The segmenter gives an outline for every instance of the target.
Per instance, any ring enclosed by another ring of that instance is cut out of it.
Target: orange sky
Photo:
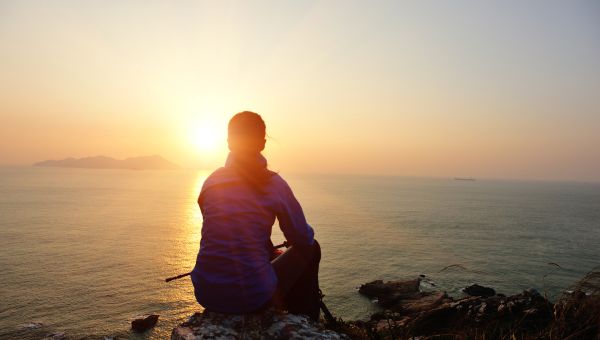
[[[600,5],[585,1],[499,2],[458,1],[451,4],[424,1],[415,3],[330,1],[296,2],[229,1],[219,2],[149,2],[3,1],[0,6],[0,164],[29,164],[38,160],[103,155],[118,157],[159,154],[186,167],[212,168],[222,163],[226,153],[224,140],[228,117],[241,110],[252,110],[264,115],[270,137],[266,152],[273,169],[285,172],[340,173],[425,176],[459,176],[548,179],[600,180]]]

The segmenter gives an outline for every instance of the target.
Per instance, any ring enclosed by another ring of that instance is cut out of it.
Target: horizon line
[[[455,180],[458,178],[471,178],[476,181],[506,181],[529,182],[563,182],[587,184],[600,184],[600,179],[585,179],[563,178],[543,178],[521,177],[503,177],[463,175],[429,175],[407,174],[373,173],[351,172],[339,172],[287,171],[285,175],[298,176],[326,176],[371,177],[411,178],[428,179],[444,179]],[[0,168],[52,168],[71,169],[94,170],[131,170],[129,169],[92,168],[62,167],[58,166],[54,167],[37,167],[32,163],[0,163]],[[179,169],[140,169],[135,171],[204,171],[211,172],[220,167],[208,168],[204,168],[192,166],[179,166]],[[276,172],[279,173],[278,169]]]

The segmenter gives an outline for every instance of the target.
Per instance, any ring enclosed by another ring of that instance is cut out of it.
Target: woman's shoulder
[[[288,183],[279,173],[275,172],[270,172],[272,173],[270,183],[271,187],[277,192],[286,192],[291,191],[291,189]]]
[[[281,184],[287,184],[287,183],[278,172],[267,170],[269,172],[270,176],[270,181],[271,183],[280,185]]]
[[[203,187],[206,188],[211,186],[235,181],[240,181],[237,175],[230,169],[226,167],[220,167],[214,171],[204,180]]]

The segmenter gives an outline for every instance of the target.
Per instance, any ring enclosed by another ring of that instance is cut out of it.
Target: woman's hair
[[[230,120],[228,126],[228,140],[237,144],[234,147],[245,149],[249,152],[260,152],[264,146],[264,142],[266,135],[266,126],[262,118],[259,114],[249,111],[244,111],[234,115]],[[252,150],[255,146],[258,150]],[[262,147],[259,146],[262,142]]]
[[[260,193],[264,193],[264,187],[269,182],[273,172],[269,171],[264,163],[259,160],[259,154],[265,148],[266,126],[261,116],[256,113],[249,111],[244,111],[234,115],[230,120],[228,126],[228,141],[230,150],[234,153],[233,161],[232,165],[246,183]]]

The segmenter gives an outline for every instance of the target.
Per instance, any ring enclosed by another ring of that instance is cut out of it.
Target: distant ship
[[[475,181],[475,178],[471,177],[455,177],[454,180],[465,181]]]

